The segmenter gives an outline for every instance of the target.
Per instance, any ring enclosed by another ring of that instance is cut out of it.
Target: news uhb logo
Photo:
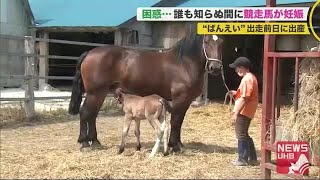
[[[284,174],[299,174],[304,175],[308,174],[309,170],[309,143],[307,142],[293,141],[280,141],[278,142],[277,143],[277,173]]]

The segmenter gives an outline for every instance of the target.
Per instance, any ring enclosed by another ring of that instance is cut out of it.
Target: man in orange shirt
[[[232,163],[236,166],[257,165],[257,156],[253,140],[249,135],[248,132],[251,120],[252,120],[256,112],[258,105],[258,85],[256,77],[250,72],[251,63],[249,59],[245,57],[238,57],[233,63],[228,66],[234,68],[236,72],[242,79],[240,84],[237,90],[232,92],[235,98],[235,104],[232,115],[231,120],[235,126],[235,130],[238,141],[238,159]]]

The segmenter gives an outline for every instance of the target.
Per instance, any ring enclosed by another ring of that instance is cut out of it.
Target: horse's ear
[[[186,37],[191,36],[197,34],[197,23],[193,22],[189,22],[184,24],[185,31],[185,35]]]
[[[116,89],[114,94],[116,99],[117,99],[119,103],[123,103],[123,90],[120,88],[118,88]]]
[[[120,90],[121,94],[125,94],[126,93],[125,90],[124,91],[121,87]]]
[[[115,95],[117,98],[121,98],[119,97],[122,96],[122,93],[120,88],[117,88],[115,91]]]
[[[208,35],[204,35],[204,41],[207,42],[208,42],[210,37]]]

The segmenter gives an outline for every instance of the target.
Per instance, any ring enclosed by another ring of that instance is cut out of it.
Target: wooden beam
[[[48,76],[49,67],[48,66],[49,62],[47,57],[40,57],[39,60],[39,76]],[[49,53],[49,43],[47,42],[39,42],[39,51],[40,55],[48,55]],[[40,34],[40,38],[47,39],[49,39],[49,33],[45,31],[41,31]],[[45,79],[39,79],[39,89],[42,89],[47,82],[47,80]]]
[[[38,68],[39,61],[39,57],[34,56],[30,56],[34,58],[34,71],[33,75],[35,76],[37,76],[33,79],[34,83],[35,84],[33,84],[35,88],[39,88],[39,78],[35,78],[38,76],[39,76],[39,66]],[[34,54],[32,55],[39,55],[39,42],[35,42],[34,40]],[[24,57],[27,58],[27,57],[28,56]]]
[[[25,81],[25,97],[30,99],[26,100],[25,101],[24,106],[27,120],[33,120],[35,117],[34,97],[33,84],[33,79],[30,78]],[[25,58],[25,76],[32,76],[34,72],[34,57],[28,56],[26,57]],[[25,53],[28,54],[33,54],[34,52],[34,41],[31,37],[26,39],[25,40]]]
[[[87,27],[41,27],[31,26],[31,28],[33,28],[39,31],[45,31],[49,33],[52,32],[112,32],[116,30],[118,28],[114,27],[101,27],[97,26]]]

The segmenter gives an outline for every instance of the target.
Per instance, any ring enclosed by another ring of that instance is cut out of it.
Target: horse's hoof
[[[181,150],[179,146],[177,145],[173,146],[173,150],[172,148],[173,152],[180,152]]]
[[[124,149],[119,149],[118,152],[118,154],[122,154],[124,151]]]
[[[184,147],[184,145],[180,140],[178,143],[179,147]]]
[[[169,154],[169,152],[164,152],[163,154],[164,156],[168,156]]]
[[[102,146],[100,142],[98,141],[93,141],[91,145],[91,149],[93,150],[97,150],[102,149]]]
[[[137,146],[139,147],[136,147],[136,151],[141,151],[141,146]]]
[[[155,155],[156,154],[151,154],[147,157],[150,159],[154,157]]]
[[[80,148],[81,153],[82,152],[86,152],[90,151],[90,144],[87,142],[83,142]]]
[[[173,143],[169,142],[168,145],[168,147],[173,147],[174,146]]]
[[[87,147],[85,148],[81,147],[80,150],[80,152],[88,152],[92,151],[91,148]]]

